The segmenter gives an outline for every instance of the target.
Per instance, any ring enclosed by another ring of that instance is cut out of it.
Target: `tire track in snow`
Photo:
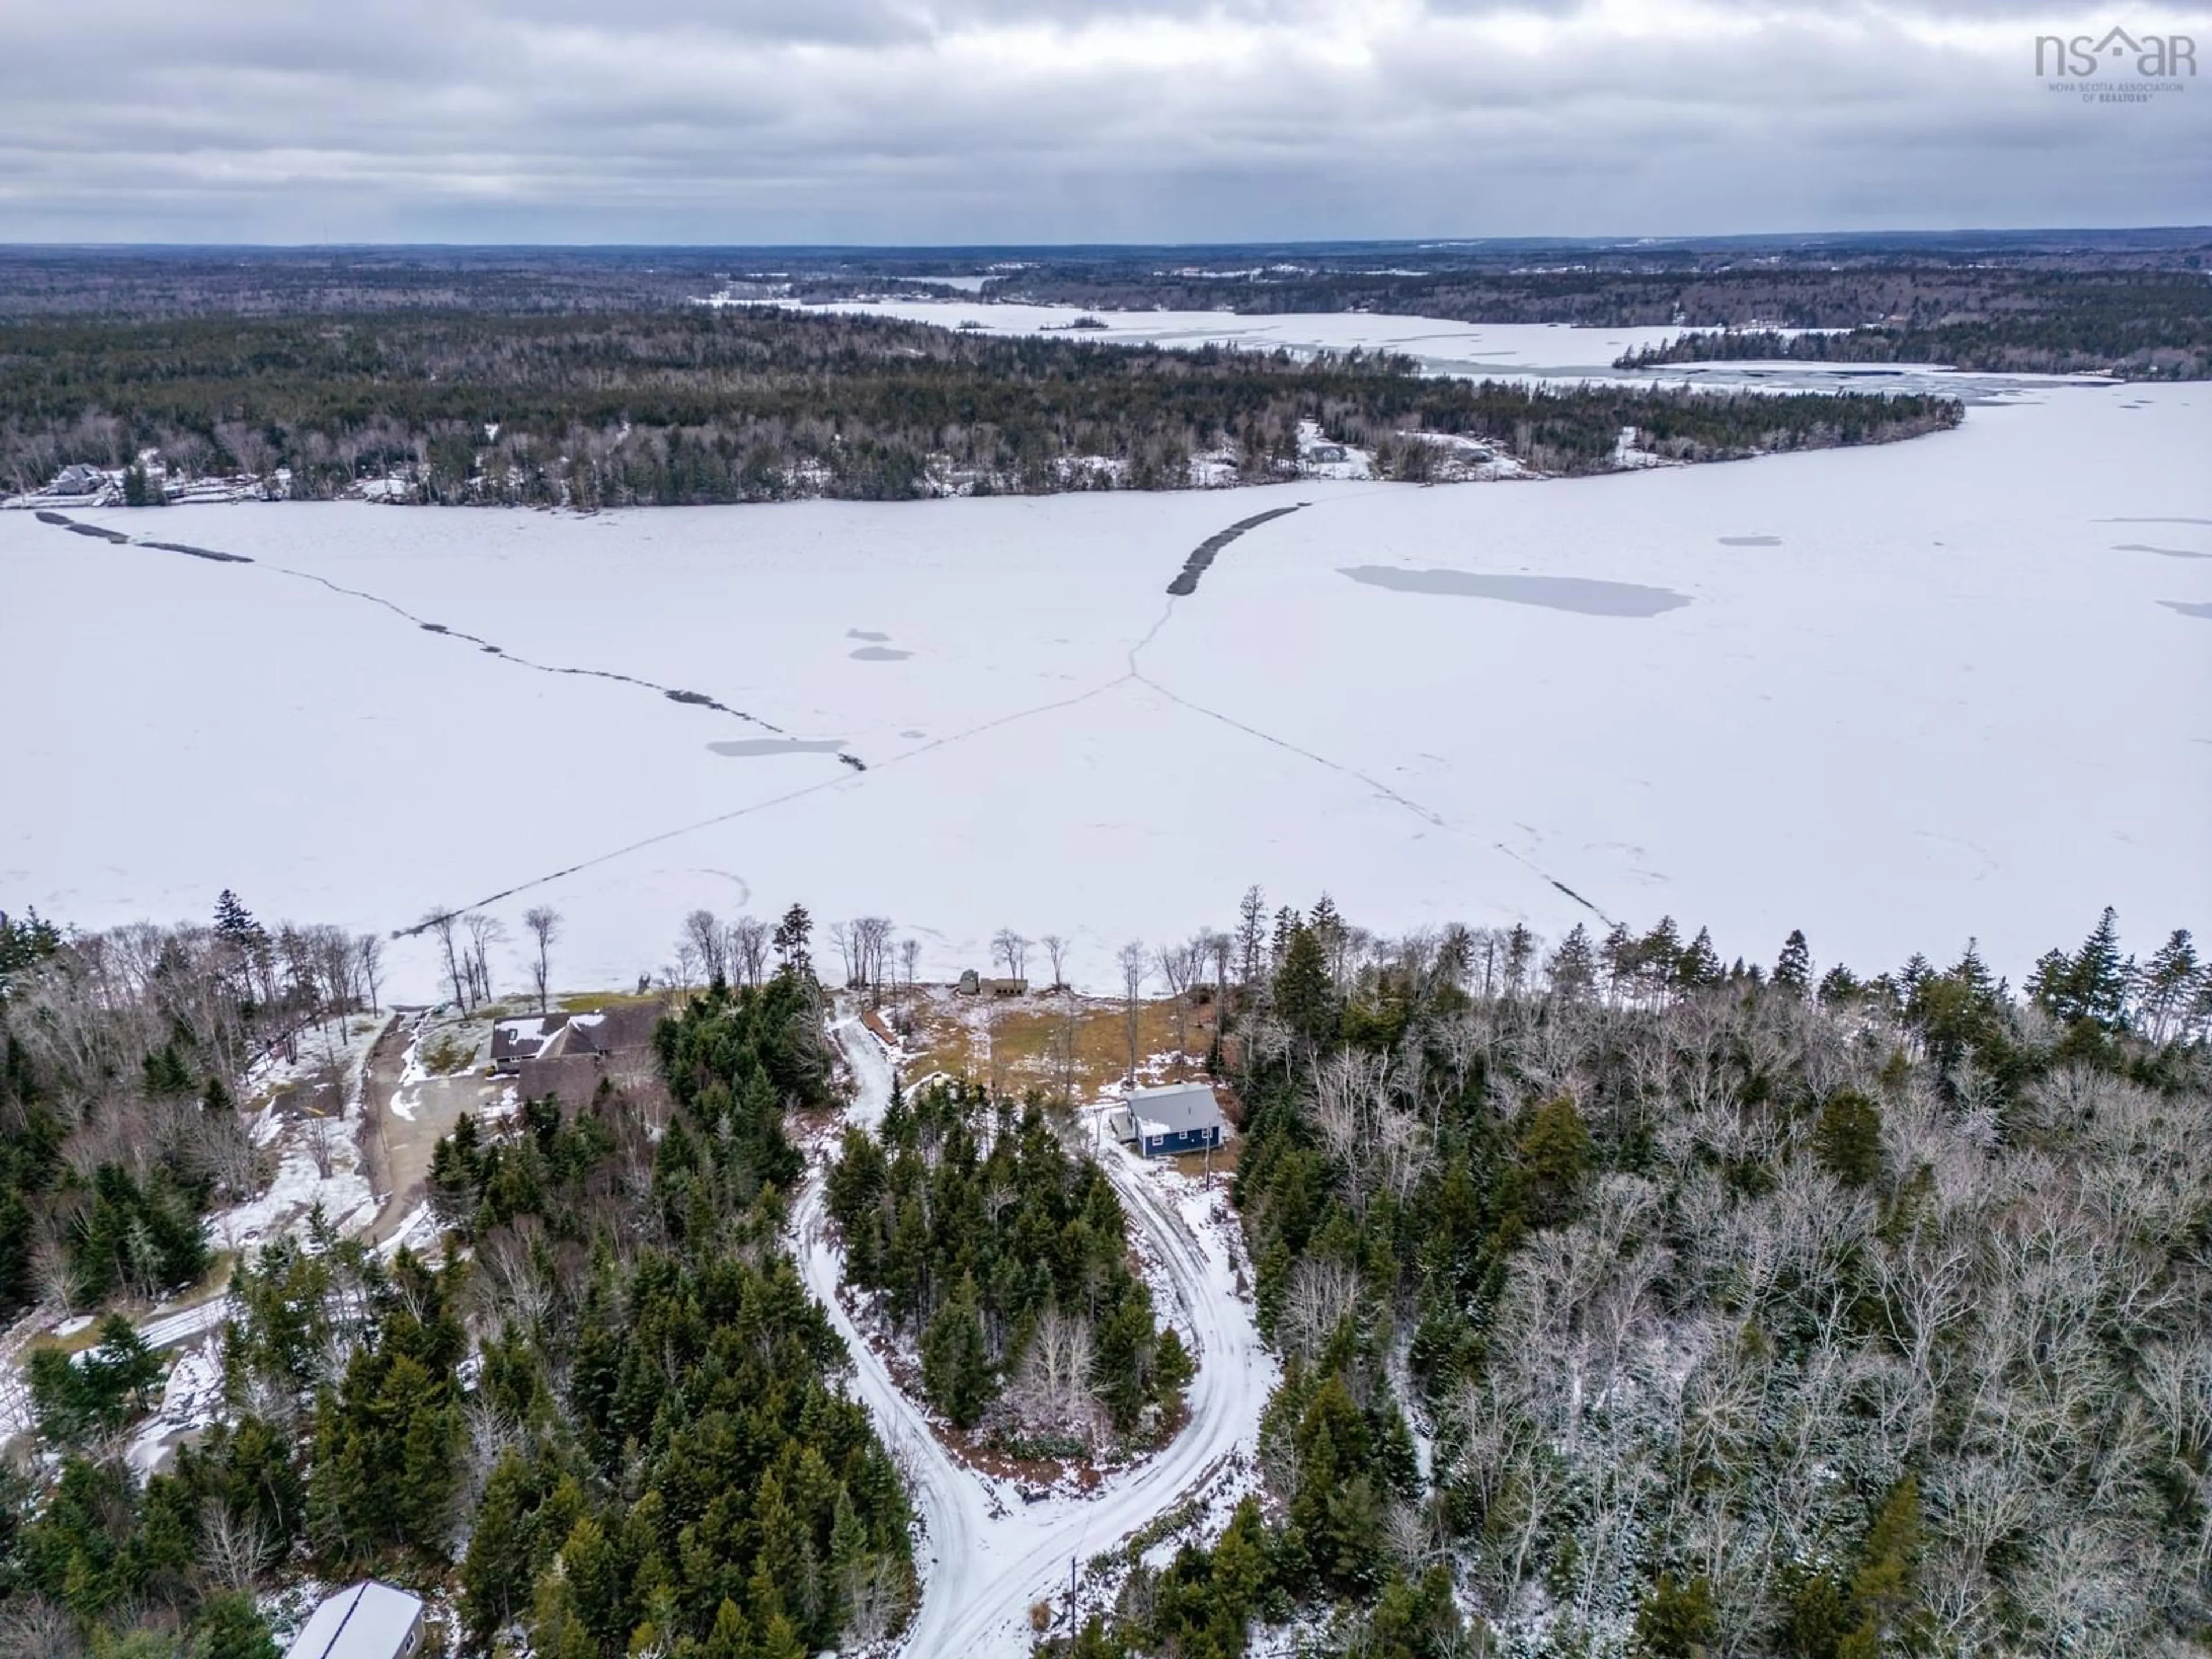
[[[1194,1335],[1198,1370],[1189,1393],[1190,1420],[1169,1446],[1127,1476],[1110,1477],[1086,1499],[1054,1498],[1036,1505],[1007,1504],[992,1483],[951,1458],[922,1413],[898,1389],[837,1297],[842,1256],[829,1240],[823,1207],[823,1164],[816,1165],[793,1211],[792,1234],[807,1288],[824,1306],[853,1354],[856,1391],[905,1469],[927,1537],[921,1602],[897,1650],[908,1659],[939,1659],[939,1655],[1025,1656],[1035,1644],[1027,1610],[1065,1584],[1068,1564],[1113,1546],[1212,1483],[1255,1449],[1259,1420],[1276,1375],[1245,1304],[1230,1289],[1233,1263],[1208,1251],[1119,1149],[1099,1160],[1167,1269]],[[872,1036],[848,1011],[830,1029],[860,1088],[850,1119],[866,1126],[878,1119],[891,1091],[891,1066]]]

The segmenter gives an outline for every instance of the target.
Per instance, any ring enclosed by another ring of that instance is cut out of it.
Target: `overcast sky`
[[[1850,228],[2212,223],[2212,75],[2142,105],[2091,104],[2037,77],[2037,33],[2189,33],[2212,69],[2212,12],[2021,9],[1990,0],[1795,0],[1726,8],[1680,0],[18,0],[0,14],[0,240],[325,242],[344,240],[954,243],[1751,232]]]

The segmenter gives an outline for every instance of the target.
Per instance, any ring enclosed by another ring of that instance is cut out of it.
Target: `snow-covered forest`
[[[546,318],[466,312],[272,318],[0,321],[0,486],[24,495],[77,465],[112,471],[115,505],[157,506],[202,477],[242,481],[270,499],[325,500],[352,493],[422,503],[616,507],[1052,491],[1108,487],[1182,489],[1214,478],[1194,459],[1222,456],[1227,481],[1261,483],[1300,476],[1300,425],[1375,454],[1376,476],[1423,482],[1440,475],[1432,446],[1405,434],[1475,440],[1547,474],[1610,471],[1625,427],[1652,457],[1692,461],[1905,439],[1958,424],[1959,401],[1917,392],[1766,395],[1613,386],[1543,386],[1426,377],[1390,353],[1321,356],[1099,343],[1075,337],[1006,338],[882,318],[735,307]]]
[[[300,1588],[373,1572],[417,1590],[459,1652],[768,1659],[1015,1636],[962,1610],[1030,1601],[1036,1638],[1056,1655],[1750,1655],[2192,1652],[2212,1589],[2212,1269],[2205,1239],[2212,978],[2185,931],[2130,954],[2113,915],[2008,987],[1976,954],[1856,972],[1790,935],[1771,965],[1724,962],[1705,929],[1364,931],[1328,902],[1273,912],[1255,888],[1228,925],[1152,951],[1211,1030],[1176,1040],[1234,1093],[1230,1259],[1173,1276],[1194,1346],[1157,1316],[1137,1258],[1180,1231],[1158,1200],[1057,1098],[939,1080],[905,1099],[861,1020],[869,976],[833,1014],[795,907],[758,963],[684,996],[652,1043],[661,1090],[618,1083],[461,1120],[429,1164],[430,1235],[380,1244],[318,1210],[231,1264],[203,1403],[164,1449],[138,1425],[196,1363],[115,1315],[213,1265],[193,1209],[229,1192],[194,1173],[258,1068],[236,1056],[276,1009],[369,996],[359,943],[265,981],[283,940],[227,895],[216,927],[146,933],[160,969],[80,1028],[103,1059],[93,1089],[49,1045],[118,939],[8,924],[8,1145],[41,1313],[15,1338],[33,1426],[1,1478],[0,1630],[10,1653],[260,1659]],[[1201,1433],[1220,1454],[1089,1474],[1036,1510],[1042,1553],[980,1509],[1011,1467]],[[899,1387],[935,1408],[944,1443],[918,1455]],[[1066,1628],[1062,1535],[1092,1553]],[[171,1233],[199,1249],[190,1261],[143,1254]],[[119,1169],[149,1209],[115,1215]],[[62,1309],[69,1337],[21,1341]]]
[[[1237,1195],[1258,1271],[1258,1310],[1287,1368],[1261,1433],[1266,1493],[1217,1544],[1132,1577],[1115,1612],[1057,1650],[1082,1655],[1241,1653],[1252,1629],[1289,1626],[1340,1653],[1834,1655],[2196,1652],[2212,1600],[2212,1267],[2206,1237],[2212,983],[2185,933],[2127,957],[2110,912],[2078,950],[2051,951],[2017,994],[1968,951],[1948,969],[1921,959],[1868,980],[1816,963],[1794,933],[1771,969],[1722,964],[1704,933],[1571,933],[1547,952],[1525,933],[1374,939],[1323,905],[1267,921],[1255,893],[1235,943],[1245,988],[1231,1052],[1247,1116]]]

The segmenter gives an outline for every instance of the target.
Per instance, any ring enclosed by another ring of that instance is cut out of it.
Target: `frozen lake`
[[[1117,945],[1225,922],[1247,884],[1302,905],[1324,890],[1371,928],[1523,919],[1552,938],[1577,921],[1711,924],[1721,952],[1770,959],[1790,927],[1864,970],[1958,950],[1970,934],[2011,975],[2117,904],[2133,946],[2212,915],[2212,387],[2043,386],[1972,410],[1960,430],[1898,446],[1569,481],[1433,488],[1319,482],[1264,490],[647,511],[597,515],[283,504],[76,514],[137,537],[250,558],[224,563],[0,514],[0,697],[9,710],[0,901],[82,926],[207,915],[226,885],[261,914],[389,931],[435,907],[489,901],[511,929],[539,902],[567,915],[556,981],[616,983],[662,966],[686,909],[887,915],[923,939],[926,974],[984,965],[994,929],[1069,934],[1079,977],[1103,985]],[[1304,501],[1225,544],[1191,596],[1164,591],[1200,543],[1258,512]],[[427,953],[410,951],[410,991],[431,991]]]

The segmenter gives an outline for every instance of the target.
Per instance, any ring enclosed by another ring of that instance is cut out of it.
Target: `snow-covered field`
[[[1957,950],[1971,934],[2010,973],[2117,904],[2133,937],[2212,919],[2212,387],[2043,386],[1972,411],[1960,431],[1895,446],[1581,480],[1429,489],[1321,481],[1265,490],[556,514],[286,504],[77,514],[140,537],[251,556],[229,564],[74,535],[23,514],[0,514],[0,705],[9,709],[0,900],[82,926],[205,915],[227,885],[261,914],[389,931],[435,907],[489,900],[518,939],[529,904],[564,913],[556,983],[624,983],[668,962],[684,911],[884,915],[922,939],[925,977],[988,964],[995,928],[1071,935],[1074,977],[1104,986],[1116,945],[1224,921],[1248,883],[1303,904],[1325,889],[1375,929],[1524,919],[1553,938],[1579,920],[1711,923],[1721,951],[1769,957],[1790,927],[1863,969]],[[1191,598],[1164,593],[1191,549],[1236,520],[1306,501],[1226,546]],[[398,948],[392,993],[436,994],[428,948]],[[501,986],[524,982],[522,949],[508,945]],[[702,692],[726,710],[677,703],[665,690]]]

